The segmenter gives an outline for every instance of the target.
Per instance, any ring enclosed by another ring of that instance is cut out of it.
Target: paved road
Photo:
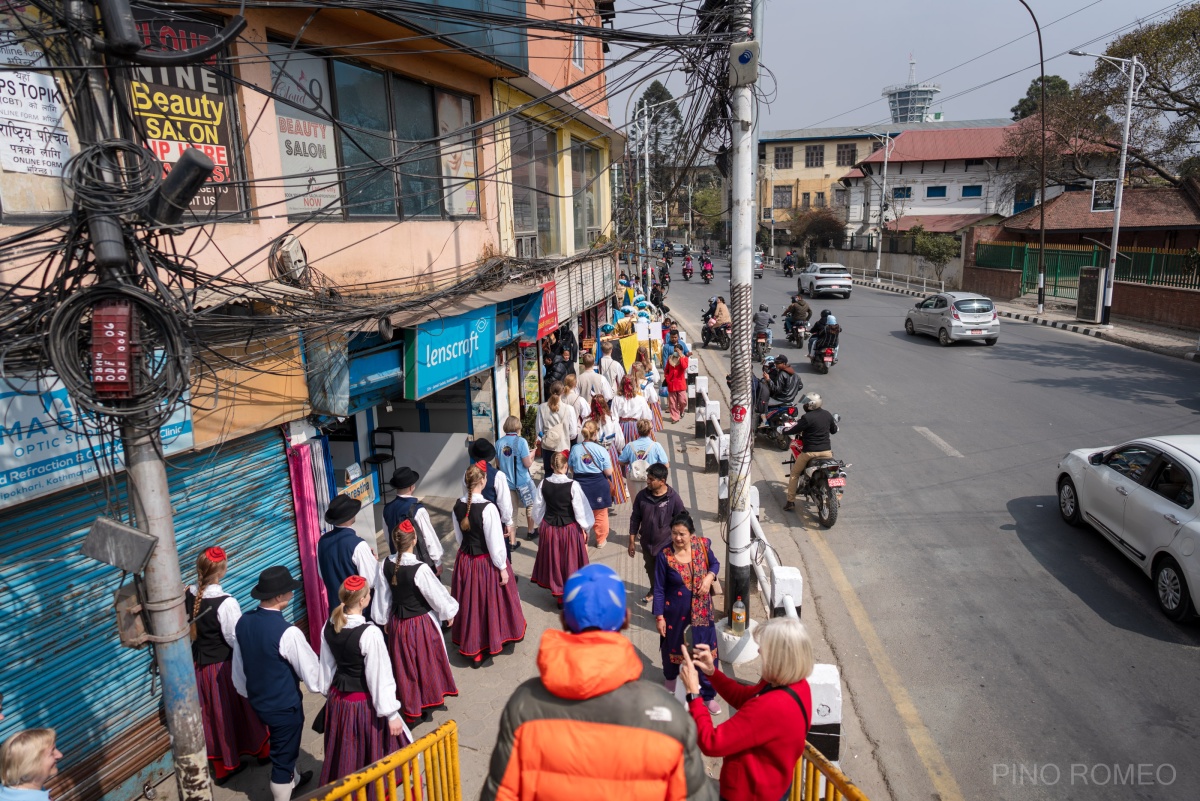
[[[819,391],[844,420],[834,443],[836,454],[853,464],[841,519],[833,530],[821,532],[807,515],[797,516],[791,530],[802,552],[821,627],[834,650],[888,788],[895,799],[1200,799],[1200,763],[1196,762],[1200,626],[1172,624],[1159,614],[1150,581],[1092,530],[1068,528],[1059,518],[1054,494],[1055,464],[1071,448],[1108,445],[1138,435],[1196,432],[1200,410],[1200,367],[1053,329],[1005,321],[997,347],[966,343],[944,350],[931,338],[910,338],[902,332],[903,314],[914,298],[858,288],[851,300],[821,299],[815,308],[832,308],[844,328],[840,363],[825,377],[800,367],[806,389]],[[728,294],[728,266],[721,262],[712,287],[675,280],[666,303],[694,326],[710,294]],[[780,313],[794,281],[770,270],[755,286],[756,299]],[[777,457],[759,450],[755,468],[773,496],[783,501]],[[776,331],[776,352],[801,355],[782,340],[781,325]]]

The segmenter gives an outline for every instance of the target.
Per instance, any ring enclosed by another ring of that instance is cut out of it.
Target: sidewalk
[[[441,709],[433,710],[431,720],[412,728],[417,739],[451,718],[459,725],[463,799],[477,799],[487,773],[501,712],[512,691],[524,681],[537,675],[536,655],[543,630],[561,627],[559,612],[549,592],[529,582],[537,545],[526,540],[524,511],[516,511],[520,547],[511,555],[529,628],[523,641],[505,649],[489,666],[474,670],[454,649],[447,633],[451,664],[460,694]],[[666,418],[666,429],[657,435],[670,456],[670,485],[676,489],[695,518],[699,534],[711,539],[720,560],[724,561],[725,543],[722,524],[717,522],[716,474],[704,474],[704,440],[694,438],[694,419],[690,414],[674,425]],[[588,549],[590,560],[612,566],[626,583],[632,625],[626,633],[645,664],[644,680],[662,682],[657,635],[649,608],[637,603],[648,589],[641,556],[627,556],[629,504],[613,508],[610,542],[604,550]],[[221,787],[214,787],[214,801],[271,801],[268,785],[270,767],[253,765]],[[307,789],[316,789],[323,753],[323,738],[307,728],[325,700],[321,696],[305,693],[306,727],[297,769],[314,771],[314,779]],[[422,498],[447,548],[442,579],[448,587],[456,552],[449,512],[455,499]],[[178,797],[173,775],[156,787],[155,801],[176,801]],[[729,674],[748,681],[757,678],[758,661],[726,670]],[[720,760],[707,760],[711,777],[718,776]],[[727,720],[729,709],[725,704],[717,723]],[[725,598],[716,595],[714,604],[721,609]],[[761,607],[756,601],[753,607],[761,620]],[[603,755],[580,755],[590,759]]]
[[[1200,332],[1196,333],[1117,317],[1110,328],[1075,320],[1076,304],[1052,299],[1046,303],[1042,315],[1036,312],[1036,297],[1025,296],[1009,301],[994,301],[1000,315],[1008,318],[1061,329],[1106,340],[1138,349],[1192,361],[1200,360]],[[918,297],[928,294],[886,283],[856,279],[856,286],[869,288]]]

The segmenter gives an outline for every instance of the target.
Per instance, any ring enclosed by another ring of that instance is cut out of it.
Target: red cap
[[[475,462],[475,466],[482,470],[486,472],[486,468],[487,464],[486,460],[480,460]]]
[[[220,547],[214,546],[206,549],[205,552],[205,556],[213,563],[225,561],[227,557],[225,551]]]
[[[351,575],[343,583],[343,587],[350,592],[357,592],[363,589],[367,586],[367,582],[365,578],[359,575]]]
[[[405,519],[399,524],[397,528],[401,531],[407,533],[415,533],[415,528],[410,520]]]

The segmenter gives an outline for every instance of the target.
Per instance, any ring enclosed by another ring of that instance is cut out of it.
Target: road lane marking
[[[867,384],[864,391],[870,396],[881,404],[887,404],[887,396],[877,392],[874,388]]]
[[[908,735],[941,801],[964,801],[964,797],[949,767],[920,716],[866,611],[841,567],[840,563],[820,531],[809,529],[809,536],[823,563],[830,579],[837,588],[851,618],[863,641],[881,679],[893,701]]]
[[[913,426],[913,429],[927,439],[947,455],[956,458],[965,458],[963,454],[958,451],[945,441],[935,434],[929,429],[925,427]]]

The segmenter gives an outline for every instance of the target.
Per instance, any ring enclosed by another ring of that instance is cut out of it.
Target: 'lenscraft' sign
[[[405,397],[416,400],[459,382],[477,373],[490,368],[494,360],[496,322],[495,305],[489,306],[456,316],[432,320],[405,331]]]
[[[119,471],[124,469],[121,443],[101,436],[89,414],[74,404],[62,384],[56,379],[51,382],[20,384],[14,380],[9,384],[0,384],[0,508],[11,506],[99,478],[101,468],[114,463]],[[168,455],[190,450],[193,446],[192,422],[187,404],[182,405],[160,430],[164,453]]]

